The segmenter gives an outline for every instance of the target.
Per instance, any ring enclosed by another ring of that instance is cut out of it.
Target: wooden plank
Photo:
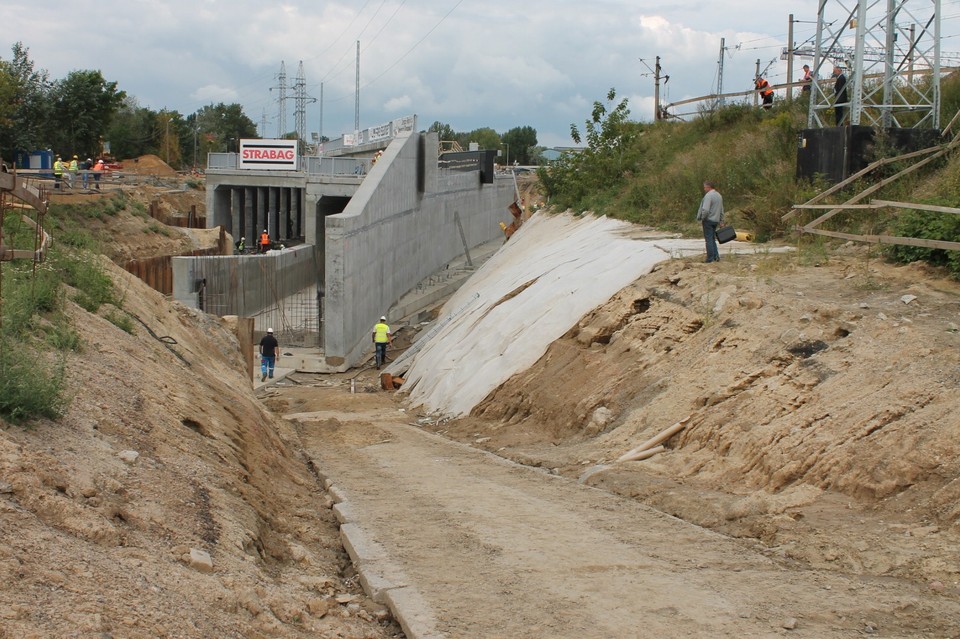
[[[954,142],[942,148],[938,152],[925,158],[901,171],[869,187],[849,200],[847,204],[854,203],[864,198],[902,176],[912,172],[918,169],[937,158],[943,155],[954,146]],[[834,209],[803,226],[804,230],[808,230],[813,228],[842,211],[842,209]]]
[[[871,203],[869,204],[807,204],[793,205],[794,210],[795,209],[816,210],[837,208],[844,209],[874,209],[881,208],[884,206]]]
[[[899,208],[903,208],[936,212],[954,214],[960,214],[960,208],[913,203],[909,203],[883,200],[871,200],[871,202],[879,206],[885,206]]]
[[[951,250],[960,250],[960,242],[955,242],[917,238],[880,235],[858,235],[818,229],[809,229],[801,228],[802,232],[810,233],[834,238],[871,243],[897,245],[906,245],[927,248]]]
[[[804,204],[813,204],[844,188],[858,179],[877,168],[896,161],[901,161],[942,150],[942,146],[934,146],[890,158],[885,158],[876,161],[852,175],[810,199]],[[798,211],[792,210],[781,216],[781,221],[787,221],[796,215]]]

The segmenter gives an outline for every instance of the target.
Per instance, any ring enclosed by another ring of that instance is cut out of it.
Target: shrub
[[[3,330],[5,334],[12,336],[24,336],[30,333],[34,325],[34,318],[41,314],[55,312],[62,308],[63,296],[57,273],[45,266],[38,268],[35,273],[31,268],[20,265],[13,265],[4,268]]]
[[[898,236],[950,241],[957,241],[960,236],[960,216],[913,210],[902,213],[893,224],[893,232]],[[954,279],[960,279],[960,251],[912,246],[893,245],[885,248],[887,255],[896,262],[906,263],[921,260],[937,266],[945,267]]]
[[[32,418],[43,417],[54,419],[60,416],[66,408],[66,401],[64,397],[65,373],[65,363],[62,358],[52,367],[40,356],[31,354],[19,340],[14,340],[4,335],[0,335],[0,414],[9,421],[15,423],[22,423]]]
[[[69,252],[51,251],[50,257],[56,268],[61,272],[64,282],[78,290],[73,300],[89,312],[95,312],[102,304],[114,302],[113,285],[112,281],[104,271],[102,266],[92,254],[81,252]]]

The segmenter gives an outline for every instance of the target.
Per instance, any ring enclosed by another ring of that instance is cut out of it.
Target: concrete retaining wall
[[[324,346],[328,365],[345,368],[357,362],[370,347],[370,333],[380,314],[387,314],[391,305],[420,282],[466,252],[456,220],[460,219],[467,245],[472,248],[503,235],[498,222],[511,220],[507,207],[514,198],[514,183],[511,177],[497,178],[493,184],[481,185],[479,172],[441,174],[437,166],[438,139],[436,134],[404,133],[393,140],[342,213],[325,218],[325,303]]]
[[[271,252],[265,255],[179,257],[172,258],[173,282],[173,299],[195,308],[219,315],[253,316],[278,304],[280,300],[301,290],[316,282],[318,266],[315,246],[303,245],[294,248]],[[202,306],[199,280],[204,280]]]

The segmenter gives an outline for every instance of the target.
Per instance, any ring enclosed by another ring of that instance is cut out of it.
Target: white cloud
[[[237,93],[234,89],[220,86],[215,84],[212,84],[197,88],[190,96],[195,102],[207,104],[208,103],[217,103],[221,102],[228,103],[234,103],[237,99]]]
[[[491,0],[481,3],[435,0],[362,2],[343,0],[283,0],[275,3],[250,0],[186,0],[102,2],[93,10],[32,2],[28,11],[20,3],[0,0],[0,56],[7,60],[14,40],[23,40],[37,66],[59,79],[74,69],[97,69],[146,107],[176,109],[186,115],[211,102],[240,102],[251,119],[258,122],[263,112],[276,120],[280,63],[285,61],[288,96],[292,96],[299,62],[303,61],[307,94],[319,100],[323,83],[324,134],[333,135],[353,129],[357,40],[360,44],[361,126],[376,124],[407,113],[417,113],[421,129],[438,120],[464,131],[488,125],[501,133],[516,126],[534,126],[542,143],[569,145],[569,124],[583,125],[594,100],[603,100],[611,86],[630,99],[633,118],[652,120],[654,84],[651,68],[657,55],[670,82],[660,84],[665,102],[707,94],[716,87],[721,37],[726,39],[724,88],[750,89],[757,58],[774,82],[785,80],[785,66],[777,57],[786,40],[788,14],[796,13],[795,41],[802,43],[813,34],[816,5],[779,0],[702,3],[697,0],[650,1],[622,0]],[[320,103],[307,105],[308,129],[319,126]],[[959,31],[956,19],[944,25],[944,36]],[[293,101],[288,102],[287,122],[293,122]],[[960,46],[945,37],[946,49]]]

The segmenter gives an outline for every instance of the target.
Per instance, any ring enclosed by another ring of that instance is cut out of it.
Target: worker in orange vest
[[[261,253],[265,253],[269,250],[271,242],[268,233],[266,229],[264,229],[260,236],[259,244]]]
[[[769,84],[767,80],[761,76],[757,76],[755,83],[755,89],[759,90],[762,98],[763,108],[768,109],[772,108],[773,104],[774,93],[772,89],[769,88]]]

